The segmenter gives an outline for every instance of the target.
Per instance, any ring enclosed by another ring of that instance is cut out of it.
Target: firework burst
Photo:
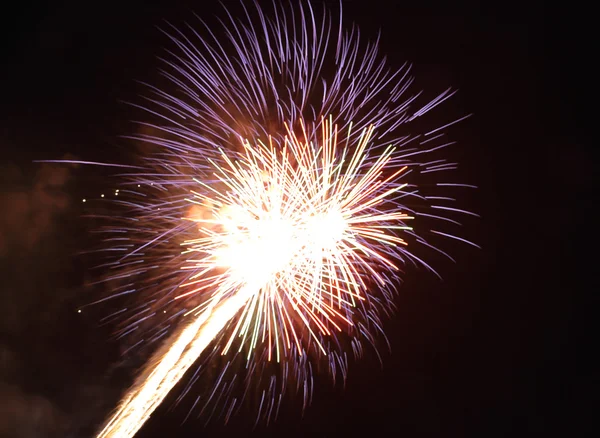
[[[360,357],[364,342],[375,344],[375,333],[382,332],[380,315],[392,309],[400,266],[410,263],[432,268],[410,250],[412,244],[440,251],[426,240],[426,236],[466,240],[421,224],[458,222],[445,214],[473,214],[447,205],[453,199],[433,193],[440,187],[461,185],[443,181],[420,183],[432,175],[443,175],[457,165],[432,155],[453,143],[445,140],[443,129],[463,119],[453,120],[423,135],[407,134],[405,126],[455,94],[449,89],[413,111],[420,93],[410,94],[409,65],[393,71],[378,53],[377,42],[362,45],[357,27],[347,31],[325,11],[319,14],[307,1],[294,10],[274,5],[269,17],[258,5],[240,21],[230,15],[223,28],[224,40],[206,28],[206,39],[190,26],[188,34],[173,27],[167,34],[178,50],[170,52],[162,73],[174,88],[171,94],[149,84],[148,104],[138,106],[150,116],[133,138],[147,146],[138,170],[124,174],[118,202],[123,211],[104,230],[108,261],[100,267],[111,272],[104,281],[113,289],[108,299],[127,299],[126,307],[105,319],[121,321],[117,337],[135,339],[132,348],[163,342],[99,437],[132,437],[191,366],[203,358],[178,401],[193,387],[220,355],[226,360],[212,379],[213,386],[204,397],[198,396],[192,406],[229,417],[255,387],[258,394],[258,417],[268,419],[275,415],[289,381],[295,381],[307,404],[311,396],[313,368],[324,362],[334,379],[339,372],[345,379],[349,349]]]

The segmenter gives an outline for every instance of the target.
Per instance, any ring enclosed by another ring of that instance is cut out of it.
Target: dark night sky
[[[585,10],[550,10],[540,2],[484,4],[400,2],[395,7],[377,0],[344,2],[346,20],[357,22],[367,36],[383,30],[382,49],[394,64],[413,61],[418,86],[440,90],[452,85],[461,91],[447,111],[476,113],[454,132],[461,145],[451,151],[462,163],[462,175],[481,188],[464,203],[482,214],[482,220],[469,222],[468,235],[483,246],[482,251],[456,246],[457,265],[440,261],[443,283],[421,272],[411,272],[399,297],[397,315],[385,326],[393,347],[388,354],[383,346],[383,369],[372,359],[352,363],[345,391],[323,382],[316,388],[313,406],[301,417],[297,404],[291,403],[273,426],[252,431],[242,417],[228,427],[192,421],[178,426],[185,413],[162,410],[144,428],[139,438],[178,436],[356,436],[360,433],[414,437],[548,436],[559,432],[582,437],[590,424],[599,375],[583,353],[593,347],[589,317],[593,304],[587,277],[593,260],[583,258],[594,232],[584,226],[592,207],[591,113],[584,93],[594,89],[587,64],[592,54]],[[89,191],[103,188],[104,173],[89,169],[34,164],[31,160],[61,158],[68,154],[91,160],[124,160],[127,144],[117,137],[132,130],[130,109],[119,100],[133,100],[140,89],[135,80],[152,80],[166,38],[155,28],[165,19],[180,24],[191,8],[209,21],[220,6],[214,0],[192,2],[162,1],[151,7],[138,0],[117,4],[78,2],[20,7],[0,14],[3,47],[0,81],[0,438],[57,437],[91,437],[93,428],[115,404],[132,371],[114,369],[119,347],[109,340],[109,328],[97,327],[104,308],[78,315],[75,310],[95,292],[83,286],[87,278],[85,262],[76,257],[88,235],[79,200]]]

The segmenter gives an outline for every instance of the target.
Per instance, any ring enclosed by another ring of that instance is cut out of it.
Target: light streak
[[[214,309],[207,309],[191,323],[173,337],[173,343],[168,343],[168,349],[166,353],[157,355],[157,364],[150,362],[146,372],[141,374],[139,387],[135,387],[121,402],[121,406],[97,436],[98,438],[119,437],[133,437],[148,419],[154,410],[164,399],[215,336],[224,326],[245,304],[252,294],[252,290],[248,288],[242,290],[222,303],[218,303]]]

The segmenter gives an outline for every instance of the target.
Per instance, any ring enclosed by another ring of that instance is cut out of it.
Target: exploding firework
[[[219,357],[226,358],[206,396],[196,398],[192,406],[228,417],[240,406],[253,387],[258,388],[258,418],[274,417],[289,383],[294,381],[308,403],[312,394],[312,370],[325,363],[332,376],[346,375],[348,349],[360,357],[364,343],[375,344],[375,334],[382,331],[380,315],[391,311],[400,267],[408,263],[431,267],[411,250],[411,244],[439,251],[425,239],[428,235],[467,241],[425,225],[431,222],[458,223],[444,214],[468,212],[443,204],[453,199],[435,195],[436,188],[461,185],[443,181],[422,183],[457,167],[441,158],[423,158],[450,145],[442,131],[460,118],[422,135],[411,135],[402,128],[455,94],[450,89],[413,111],[420,93],[410,95],[410,68],[390,69],[378,52],[378,42],[363,44],[355,27],[347,31],[326,11],[318,12],[307,2],[294,9],[274,6],[269,15],[257,5],[241,21],[228,14],[221,38],[206,28],[204,40],[191,26],[188,34],[173,27],[167,34],[178,50],[170,52],[162,74],[174,86],[171,94],[151,85],[147,104],[138,106],[151,116],[134,138],[149,146],[138,169],[123,175],[124,187],[116,192],[123,212],[103,231],[110,260],[101,267],[111,272],[105,280],[113,289],[108,299],[130,298],[129,305],[106,319],[121,321],[118,337],[139,336],[133,347],[163,343],[98,437],[132,437],[193,364],[199,363],[179,401]]]

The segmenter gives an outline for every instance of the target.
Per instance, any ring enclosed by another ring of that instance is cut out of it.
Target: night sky
[[[439,92],[452,85],[461,93],[443,108],[451,114],[475,113],[451,132],[459,144],[447,153],[461,162],[460,178],[480,187],[460,204],[481,214],[482,220],[468,220],[465,235],[484,247],[480,251],[465,245],[450,246],[457,263],[434,259],[443,281],[421,270],[409,269],[397,301],[398,313],[384,326],[392,347],[389,352],[382,339],[383,368],[374,355],[352,363],[346,388],[334,387],[325,379],[317,380],[312,406],[301,416],[300,401],[286,403],[276,423],[252,429],[252,414],[239,414],[228,427],[191,420],[180,426],[187,411],[168,412],[168,402],[144,427],[138,437],[247,436],[323,437],[354,436],[459,437],[546,436],[562,433],[581,437],[590,432],[593,407],[598,405],[598,374],[585,352],[594,349],[590,314],[599,301],[591,293],[593,227],[585,227],[592,210],[594,169],[591,157],[591,118],[597,111],[585,95],[595,89],[588,66],[593,60],[585,10],[550,10],[540,2],[479,4],[414,2],[372,1],[344,2],[345,19],[359,24],[364,36],[373,37],[382,29],[381,49],[398,68],[406,60],[413,62],[418,87]],[[99,320],[112,309],[100,306],[79,314],[77,309],[100,292],[90,284],[89,260],[77,254],[88,249],[91,240],[80,199],[114,187],[109,172],[92,168],[32,163],[37,159],[76,157],[82,160],[126,162],[135,152],[121,136],[134,131],[132,108],[120,102],[134,100],[143,89],[136,81],[156,80],[157,57],[169,41],[156,29],[166,20],[179,25],[194,11],[210,24],[221,7],[216,1],[155,2],[153,7],[137,0],[114,3],[73,2],[19,6],[1,13],[0,128],[0,438],[59,437],[90,438],[127,387],[139,362],[119,358],[122,347],[110,339],[111,327],[100,327]]]

